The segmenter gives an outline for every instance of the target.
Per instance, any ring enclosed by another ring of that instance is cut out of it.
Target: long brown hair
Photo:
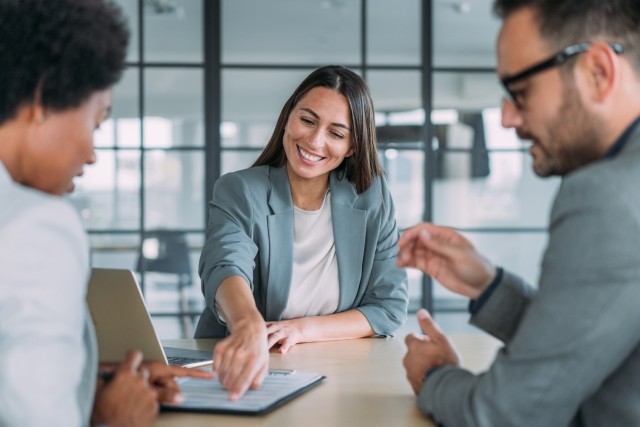
[[[283,106],[273,133],[264,149],[252,167],[266,165],[280,167],[286,164],[286,156],[282,142],[286,125],[290,114],[300,100],[312,89],[318,87],[325,87],[336,91],[344,96],[348,101],[351,117],[351,140],[353,151],[352,157],[346,157],[338,168],[343,170],[348,180],[354,183],[358,193],[364,192],[371,186],[373,179],[383,174],[383,169],[378,158],[373,101],[367,86],[363,79],[351,70],[341,66],[325,66],[314,71],[300,84]]]

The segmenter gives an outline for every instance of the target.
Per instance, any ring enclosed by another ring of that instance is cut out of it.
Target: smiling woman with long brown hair
[[[196,337],[226,337],[214,349],[214,368],[233,399],[239,398],[249,386],[258,387],[268,367],[268,349],[274,346],[284,353],[297,343],[390,335],[405,321],[408,299],[406,273],[395,265],[398,237],[393,204],[377,155],[373,103],[365,82],[354,72],[339,66],[327,66],[314,71],[301,83],[284,105],[267,146],[251,168],[223,176],[216,182],[211,203],[207,239],[200,261],[200,269],[206,306],[197,328]]]

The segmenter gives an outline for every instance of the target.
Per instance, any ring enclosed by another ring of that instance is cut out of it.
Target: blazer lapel
[[[267,222],[269,237],[269,264],[266,300],[266,320],[279,320],[287,305],[291,282],[293,251],[293,207],[290,188],[285,167],[277,168],[270,168],[271,192],[269,196],[269,204],[272,214],[268,216]]]
[[[330,179],[332,221],[338,266],[340,297],[337,311],[344,311],[351,307],[358,291],[362,273],[361,269],[364,253],[366,229],[366,212],[353,206],[358,197],[354,187],[346,178],[339,179],[333,171]]]

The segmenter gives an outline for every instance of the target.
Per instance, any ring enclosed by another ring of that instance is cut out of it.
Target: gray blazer
[[[251,287],[259,310],[266,320],[280,320],[287,303],[291,282],[293,251],[293,206],[286,168],[260,166],[224,175],[216,182],[209,207],[209,221],[206,240],[200,260],[199,269],[206,305],[195,332],[195,338],[223,337],[228,332],[220,320],[213,300],[219,285],[225,278],[236,275],[244,277]],[[377,178],[368,190],[358,195],[353,184],[334,170],[330,176],[331,212],[339,275],[339,301],[337,313],[355,308],[362,312],[377,335],[391,335],[405,321],[408,302],[407,279],[406,272],[396,267],[397,245],[399,234],[396,225],[392,200],[384,178]]]
[[[582,168],[564,177],[551,213],[548,246],[543,259],[538,291],[506,271],[502,282],[472,319],[473,323],[506,343],[487,373],[474,375],[460,368],[448,367],[436,370],[427,379],[419,395],[419,408],[447,426],[640,426],[640,192],[640,125],[616,157],[602,160]]]

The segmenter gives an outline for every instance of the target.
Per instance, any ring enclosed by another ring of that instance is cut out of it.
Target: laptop
[[[156,361],[187,367],[203,366],[212,363],[212,352],[190,349],[183,349],[171,347],[163,347],[155,331],[134,273],[130,270],[116,269],[93,268],[88,287],[87,302],[96,332],[99,352],[99,362],[122,361],[129,350],[136,349],[142,351],[145,360]]]

